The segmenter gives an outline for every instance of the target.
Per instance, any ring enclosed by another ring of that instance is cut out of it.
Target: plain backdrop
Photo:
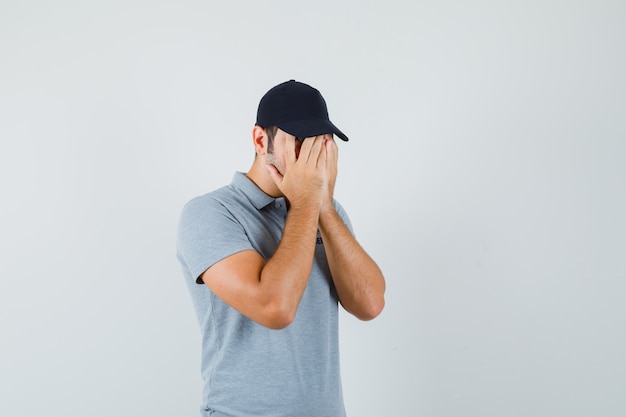
[[[200,400],[200,333],[175,254],[175,232],[180,210],[189,199],[229,183],[235,170],[247,171],[253,158],[251,131],[259,98],[273,85],[294,78],[319,88],[327,100],[331,118],[352,140],[340,144],[340,170],[336,196],[350,213],[359,241],[381,266],[388,284],[386,309],[378,319],[365,323],[343,313],[340,326],[343,384],[347,411],[351,417],[625,416],[626,408],[626,4],[622,1],[221,1],[0,1],[0,414],[4,416],[197,416]]]

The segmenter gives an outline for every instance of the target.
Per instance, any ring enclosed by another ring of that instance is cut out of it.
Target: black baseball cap
[[[331,133],[335,134],[344,141],[348,141],[348,137],[335,126],[329,119],[326,103],[320,92],[316,89],[306,84],[294,80],[290,80],[273,87],[262,98],[258,107],[256,125],[266,128],[272,126],[276,126],[287,133],[299,138],[311,137]]]

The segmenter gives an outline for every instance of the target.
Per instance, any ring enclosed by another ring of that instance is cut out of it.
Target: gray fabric
[[[177,253],[193,302],[202,333],[202,375],[204,380],[202,416],[237,416],[334,417],[345,416],[341,387],[338,340],[338,302],[335,289],[331,279],[322,241],[318,236],[313,267],[310,278],[293,323],[283,330],[271,330],[252,321],[225,304],[205,284],[199,284],[195,281],[207,268],[224,258],[242,250],[254,249],[267,260],[273,254],[280,240],[287,211],[284,198],[273,198],[264,193],[242,173],[236,173],[232,184],[190,201],[183,210],[178,229]],[[351,230],[349,219],[340,205],[335,203],[338,212]]]

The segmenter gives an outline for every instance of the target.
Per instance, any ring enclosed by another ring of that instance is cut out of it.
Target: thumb
[[[274,183],[278,185],[282,183],[283,177],[279,172],[275,166],[270,164],[268,164],[265,166],[270,176],[274,182]]]

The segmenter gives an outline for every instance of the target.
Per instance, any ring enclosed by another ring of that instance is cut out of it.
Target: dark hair
[[[279,127],[275,126],[269,126],[271,127],[264,128],[268,137],[268,147],[267,152],[269,153],[273,153],[273,141]]]

